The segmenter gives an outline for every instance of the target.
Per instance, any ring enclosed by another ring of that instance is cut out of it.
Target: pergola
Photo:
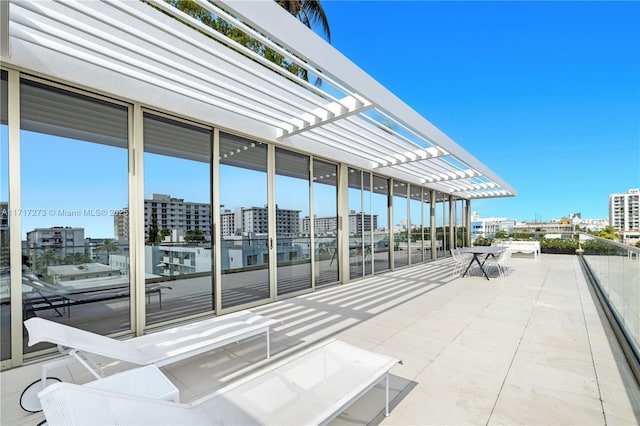
[[[271,0],[195,2],[307,71],[308,80],[297,76],[160,0],[132,1],[66,1],[62,2],[46,1],[31,2],[21,1],[2,2],[2,61],[16,68],[37,73],[162,110],[175,111],[252,138],[342,162],[462,199],[515,196],[515,190],[459,145]]]

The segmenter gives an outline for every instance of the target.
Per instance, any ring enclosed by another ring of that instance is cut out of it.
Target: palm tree
[[[115,252],[119,250],[119,247],[117,243],[111,239],[105,239],[100,245],[95,248],[95,251],[98,252],[102,251],[106,252],[107,265],[109,262],[109,256],[110,252]]]
[[[619,238],[618,230],[612,226],[608,225],[597,233],[597,235],[603,238],[604,238],[612,240],[618,240]]]
[[[60,261],[60,255],[55,251],[51,249],[44,249],[36,259],[36,270],[42,273],[46,272],[47,267],[53,264],[58,264]]]
[[[88,258],[85,254],[81,253],[73,253],[68,255],[64,258],[63,263],[69,265],[78,265],[80,264],[89,262]]]
[[[329,42],[331,37],[329,24],[325,12],[318,0],[275,0],[277,4],[284,8],[288,12],[297,18],[310,29],[317,25],[324,33]]]
[[[214,16],[208,11],[192,0],[167,0],[171,5],[249,49],[261,55],[270,61],[305,80],[309,80],[307,70],[290,61],[278,52],[268,47],[227,22]],[[318,0],[276,0],[274,1],[312,30],[315,25],[323,32],[327,40],[330,41],[330,29],[326,15]],[[319,86],[322,81],[318,78],[314,83]]]

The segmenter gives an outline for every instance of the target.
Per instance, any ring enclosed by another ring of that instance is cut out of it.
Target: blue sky
[[[323,5],[331,26],[332,45],[448,135],[517,190],[518,197],[472,201],[472,208],[485,217],[496,216],[522,220],[559,218],[574,212],[581,212],[583,218],[607,218],[608,194],[640,187],[640,2],[508,2],[324,1]]]

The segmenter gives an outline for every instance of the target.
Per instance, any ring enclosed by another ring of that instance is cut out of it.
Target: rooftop
[[[375,388],[335,420],[333,424],[566,424],[638,424],[640,420],[640,389],[589,284],[586,280],[576,256],[543,254],[538,258],[512,256],[506,278],[486,280],[477,276],[453,278],[451,259],[444,259],[380,275],[255,308],[256,312],[280,320],[272,336],[273,359],[264,361],[264,338],[259,337],[162,369],[180,389],[182,401],[192,400],[262,366],[325,338],[336,338],[366,349],[400,358],[404,362],[392,369],[391,416],[384,420],[382,389]],[[41,415],[24,413],[17,404],[22,389],[38,377],[39,363],[34,363],[1,373],[1,424],[31,425],[41,421]],[[83,382],[91,379],[79,367],[56,374],[64,380]],[[115,362],[108,367],[114,371],[126,367]]]

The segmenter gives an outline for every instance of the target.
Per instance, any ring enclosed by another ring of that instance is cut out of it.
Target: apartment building
[[[211,212],[210,205],[206,203],[189,202],[181,198],[175,198],[167,194],[151,194],[150,198],[144,200],[145,235],[149,235],[151,229],[155,222],[156,229],[159,231],[166,229],[171,231],[176,230],[183,233],[190,230],[200,230],[207,240],[211,239],[212,232],[211,221]]]
[[[615,193],[609,195],[609,225],[618,230],[623,242],[629,243],[635,241],[640,240],[640,189],[630,189],[625,193]]]
[[[268,209],[265,207],[240,207],[233,210],[226,210],[221,213],[221,233],[223,238],[227,237],[251,234],[268,234]],[[300,222],[300,210],[284,209],[276,208],[276,230],[278,236],[297,236],[301,233]]]
[[[49,228],[37,228],[31,231],[27,232],[27,247],[30,249],[60,249],[58,250],[73,252],[72,249],[77,248],[80,252],[84,252],[84,228],[76,228],[68,226],[53,226]]]

